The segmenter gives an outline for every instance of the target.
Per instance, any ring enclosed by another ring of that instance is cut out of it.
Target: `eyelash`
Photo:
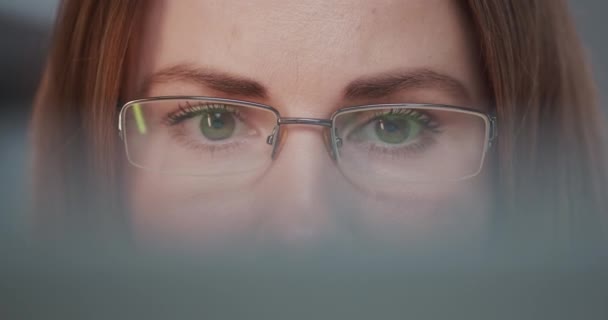
[[[184,121],[195,117],[201,115],[209,114],[215,111],[228,112],[235,116],[238,119],[242,120],[242,115],[233,107],[224,104],[212,103],[199,103],[195,105],[190,104],[190,102],[185,102],[185,105],[179,104],[177,110],[168,114],[164,119],[164,123],[170,126],[178,125]]]
[[[388,111],[376,111],[365,120],[363,126],[368,124],[377,119],[383,116],[391,115],[395,115],[408,116],[412,119],[422,124],[426,130],[438,131],[439,123],[431,116],[427,113],[411,109],[392,109]]]

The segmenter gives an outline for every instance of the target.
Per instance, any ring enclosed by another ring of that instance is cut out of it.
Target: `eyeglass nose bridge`
[[[285,117],[283,118],[279,118],[278,121],[278,125],[300,124],[303,125],[315,125],[328,127],[332,127],[332,121],[328,119],[306,118],[297,118]]]
[[[280,127],[283,125],[313,125],[320,126],[328,128],[332,131],[329,139],[335,139],[335,141],[327,141],[329,144],[329,150],[331,157],[335,160],[336,155],[337,151],[335,149],[340,147],[342,143],[342,139],[337,136],[333,130],[333,125],[332,120],[328,119],[308,118],[283,117],[277,119],[277,124],[270,135],[266,139],[267,144],[272,145],[273,147],[271,158],[275,159],[278,152],[278,146],[280,142],[280,138],[281,132]]]

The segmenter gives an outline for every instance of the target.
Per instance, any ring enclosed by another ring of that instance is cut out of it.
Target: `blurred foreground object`
[[[582,254],[576,256],[551,253],[523,254],[494,254],[484,257],[464,256],[459,252],[420,255],[402,252],[352,250],[346,253],[329,250],[321,250],[304,254],[273,251],[260,252],[244,251],[197,257],[192,256],[135,254],[120,250],[71,251],[67,254],[8,250],[2,253],[4,261],[0,267],[0,318],[5,319],[308,319],[586,319],[607,319],[608,266],[606,256]]]

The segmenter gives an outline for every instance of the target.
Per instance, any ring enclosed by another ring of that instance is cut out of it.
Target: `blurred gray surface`
[[[302,255],[292,252],[264,252],[246,251],[219,255],[183,257],[133,254],[126,251],[94,248],[84,251],[70,250],[69,254],[48,251],[7,253],[12,259],[0,265],[0,319],[229,319],[409,319],[558,320],[565,319],[608,320],[608,271],[605,257],[555,255],[544,252],[529,256],[510,253],[495,259],[490,256],[480,259],[454,252],[428,256],[391,252],[352,251],[348,254],[330,251]]]

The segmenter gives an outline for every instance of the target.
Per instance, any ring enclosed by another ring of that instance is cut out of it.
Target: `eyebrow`
[[[343,94],[345,99],[376,99],[389,96],[402,90],[413,89],[438,88],[465,99],[470,99],[470,95],[464,84],[460,81],[448,75],[437,72],[430,69],[419,69],[387,72],[371,76],[366,76],[353,81],[345,87]],[[208,68],[198,67],[188,64],[179,64],[159,70],[145,79],[140,92],[147,93],[151,86],[162,83],[167,83],[179,81],[192,83],[218,91],[228,95],[235,95],[240,97],[259,98],[264,99],[268,97],[268,89],[259,82],[245,77],[233,75]]]
[[[258,82],[250,79],[225,73],[202,67],[197,67],[187,64],[179,64],[158,71],[146,78],[140,91],[147,93],[154,84],[175,82],[179,81],[193,83],[202,86],[230,95],[235,95],[245,97],[266,98],[268,94],[266,88]]]
[[[399,91],[409,89],[420,89],[435,88],[444,90],[461,98],[469,100],[471,96],[463,83],[455,78],[429,69],[417,69],[383,73],[378,75],[363,77],[352,82],[345,88],[344,93],[345,98],[350,99],[369,99],[386,97]]]

